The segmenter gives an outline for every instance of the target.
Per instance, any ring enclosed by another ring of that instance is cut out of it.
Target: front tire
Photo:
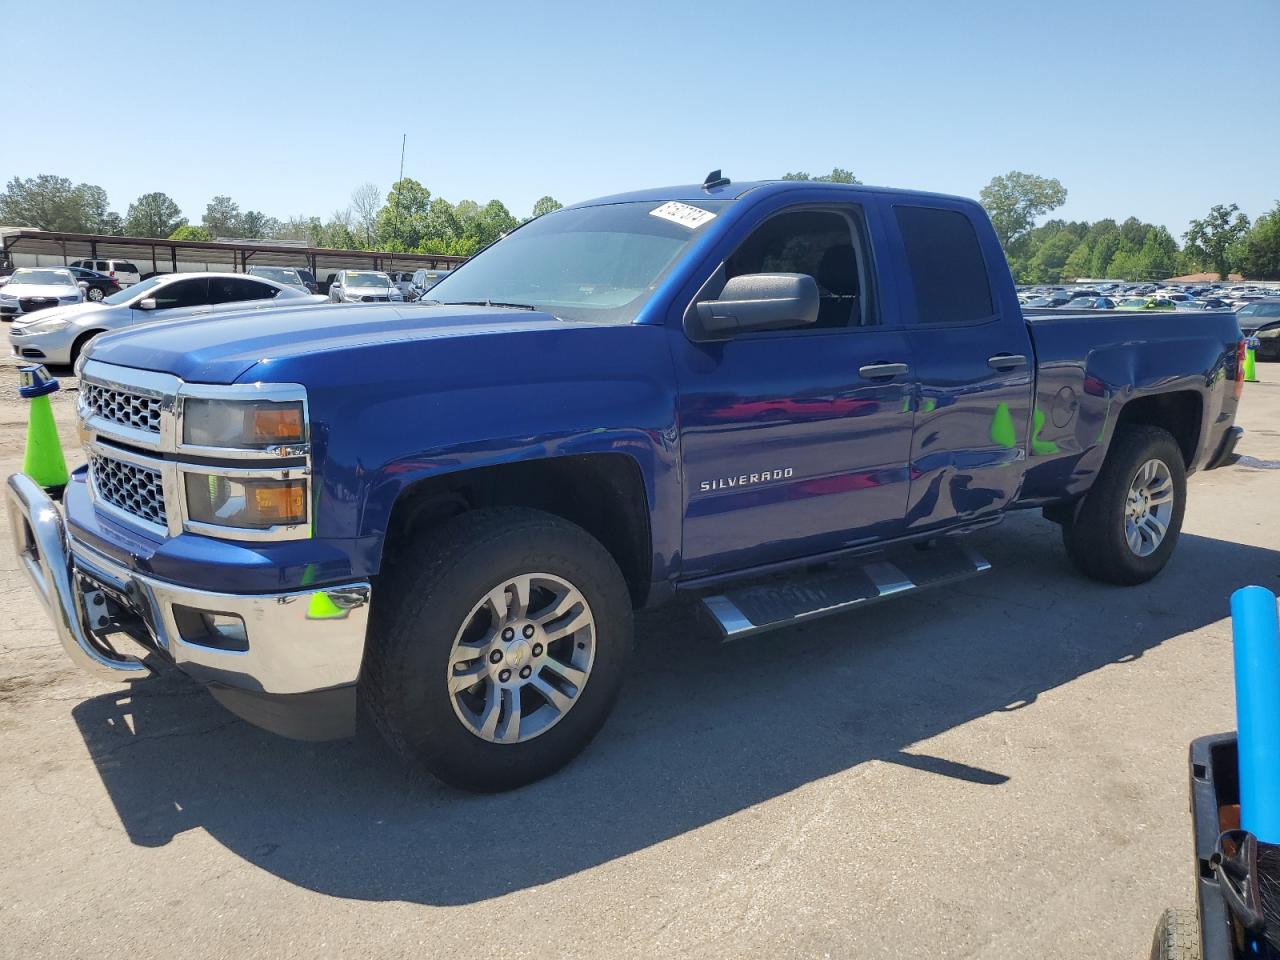
[[[1121,585],[1133,585],[1149,581],[1163,569],[1172,554],[1181,529],[1186,501],[1186,475],[1180,447],[1168,431],[1154,426],[1132,426],[1119,433],[1091,489],[1063,527],[1064,542],[1070,559],[1082,573],[1093,579]]]
[[[453,786],[480,791],[509,790],[549,775],[581,752],[603,725],[616,700],[632,645],[632,612],[628,587],[613,557],[589,533],[560,518],[524,507],[473,511],[451,519],[406,550],[378,585],[361,679],[361,696],[379,730],[397,750]]]

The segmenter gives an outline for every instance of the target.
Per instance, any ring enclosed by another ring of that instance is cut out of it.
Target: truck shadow
[[[1125,590],[1084,582],[1069,569],[1054,527],[1034,516],[1020,516],[971,541],[996,566],[992,573],[947,592],[933,592],[722,648],[691,600],[640,618],[637,658],[621,706],[592,748],[560,774],[523,790],[496,796],[465,795],[405,769],[372,734],[330,744],[300,744],[271,736],[231,717],[193,683],[175,672],[138,685],[132,694],[100,696],[76,706],[73,714],[129,837],[137,845],[159,848],[180,832],[199,827],[239,856],[286,880],[332,896],[455,906],[546,883],[652,846],[829,775],[878,759],[999,789],[1005,774],[926,755],[910,746],[990,712],[1026,708],[1042,693],[1104,666],[1128,663],[1168,639],[1226,617],[1229,592],[1250,581],[1277,587],[1280,553],[1197,536],[1184,536],[1169,570],[1148,586]]]

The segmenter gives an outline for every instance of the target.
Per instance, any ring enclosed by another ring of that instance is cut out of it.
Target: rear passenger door
[[[904,532],[910,534],[999,512],[1017,493],[1023,476],[1033,401],[1034,357],[1029,332],[1009,283],[994,286],[990,279],[1009,270],[993,233],[984,222],[982,235],[975,229],[973,217],[982,215],[974,206],[941,199],[924,204],[889,200],[886,219],[897,235],[900,256],[896,257],[918,389],[910,462],[912,478]]]

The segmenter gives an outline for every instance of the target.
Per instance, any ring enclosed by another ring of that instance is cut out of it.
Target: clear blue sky
[[[520,217],[545,193],[566,203],[631,188],[698,180],[715,166],[737,181],[846,166],[865,182],[975,195],[993,175],[1015,169],[1059,178],[1070,192],[1061,217],[1138,216],[1181,232],[1213,203],[1234,201],[1253,218],[1280,200],[1280,73],[1280,0],[1007,2],[811,0],[807,3],[607,2],[413,3],[227,2],[31,3],[10,1],[0,21],[5,53],[0,178],[51,173],[102,185],[120,213],[143,191],[167,191],[195,223],[215,193],[275,216],[331,213],[365,180],[386,190],[397,175],[401,133],[409,134],[405,172],[448,200],[500,198]]]

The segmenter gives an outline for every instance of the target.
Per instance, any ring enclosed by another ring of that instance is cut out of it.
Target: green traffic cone
[[[56,500],[60,497],[68,481],[68,473],[50,401],[49,395],[59,389],[59,384],[41,364],[21,367],[20,396],[31,400],[27,438],[23,462],[23,472],[37,483]]]
[[[1256,365],[1255,348],[1251,345],[1247,345],[1246,349],[1244,367],[1244,380],[1247,382],[1259,382],[1256,376]]]

